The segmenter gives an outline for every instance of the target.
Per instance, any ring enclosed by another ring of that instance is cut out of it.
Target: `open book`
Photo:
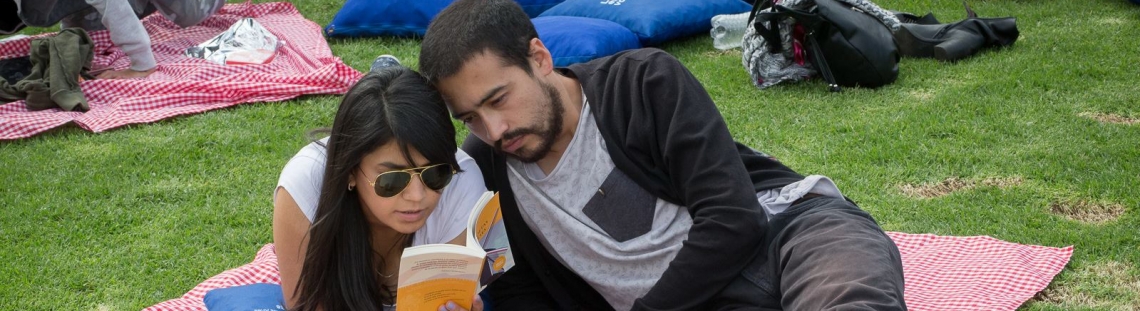
[[[502,218],[498,193],[487,191],[480,198],[473,209],[467,224],[467,246],[447,244],[432,244],[410,247],[405,249],[401,258],[398,283],[396,309],[400,311],[405,310],[434,310],[448,301],[452,301],[466,309],[470,309],[474,295],[512,267],[514,263]]]

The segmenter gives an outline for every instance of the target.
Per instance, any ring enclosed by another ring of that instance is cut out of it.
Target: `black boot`
[[[924,25],[916,24],[904,24],[894,35],[901,55],[911,57],[931,57],[943,61],[956,61],[970,56],[985,48],[1010,46],[1015,42],[1019,34],[1016,24],[1016,19],[1012,17],[1002,18],[977,18],[976,14],[966,4],[968,19],[951,24]]]
[[[891,11],[901,23],[908,24],[924,24],[922,25],[940,24],[940,22],[934,17],[933,13],[928,12],[925,16],[920,17],[914,14],[905,12]]]

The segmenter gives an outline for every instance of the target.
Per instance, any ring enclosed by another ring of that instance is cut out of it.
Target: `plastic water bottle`
[[[747,24],[750,12],[743,12],[745,13],[716,15],[711,20],[712,27],[711,31],[714,47],[721,50],[726,50],[740,47]]]

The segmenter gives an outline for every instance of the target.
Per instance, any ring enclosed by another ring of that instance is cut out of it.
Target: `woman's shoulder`
[[[286,190],[309,220],[313,221],[320,190],[320,183],[323,177],[327,157],[326,150],[323,144],[327,139],[317,142],[313,142],[305,146],[292,157],[281,170],[277,186]]]
[[[324,138],[317,141],[311,142],[298,151],[293,157],[294,159],[299,157],[308,158],[314,159],[323,162],[327,159],[327,150],[326,146],[329,138]]]
[[[327,155],[324,143],[327,142],[327,138],[320,141],[316,141],[312,142],[301,149],[293,156],[289,160],[282,169],[282,177],[292,177],[311,178],[315,177],[319,179],[323,173],[325,162],[327,162]]]

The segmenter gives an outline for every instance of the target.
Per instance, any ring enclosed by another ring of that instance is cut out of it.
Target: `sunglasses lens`
[[[433,190],[440,190],[448,185],[453,175],[453,171],[449,165],[443,164],[445,165],[439,165],[428,168],[422,171],[420,175],[424,185]]]
[[[392,197],[399,193],[408,185],[411,178],[411,173],[400,171],[394,171],[381,174],[377,177],[375,185],[376,194],[382,197]]]

